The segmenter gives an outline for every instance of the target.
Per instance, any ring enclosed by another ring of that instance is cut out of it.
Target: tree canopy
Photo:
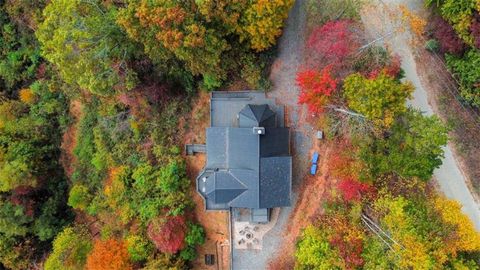
[[[68,227],[58,234],[53,242],[53,250],[45,262],[44,266],[45,270],[53,270],[60,269],[77,270],[84,269],[88,253],[91,251],[93,245],[85,228],[81,227]]]
[[[414,89],[410,82],[403,83],[383,72],[375,78],[367,78],[357,73],[348,76],[344,81],[343,88],[345,97],[350,108],[358,112],[376,124],[385,127],[391,126],[396,116],[406,111],[405,100],[411,97]]]
[[[446,128],[438,117],[434,116],[425,116],[420,112],[409,108],[405,113],[398,117],[398,119],[392,126],[389,133],[385,137],[373,138],[371,142],[363,145],[360,152],[361,159],[365,161],[371,176],[374,179],[384,173],[392,172],[406,178],[417,177],[425,181],[429,180],[435,168],[437,168],[441,165],[444,151],[443,148],[446,145],[448,137]]]
[[[133,88],[135,84],[135,74],[128,66],[126,62],[132,51],[132,45],[115,21],[116,15],[113,9],[105,10],[100,1],[62,0],[53,0],[43,10],[44,20],[35,33],[41,45],[42,51],[42,56],[55,65],[66,82],[74,84],[95,94],[102,95],[111,95],[117,90],[127,90]]]

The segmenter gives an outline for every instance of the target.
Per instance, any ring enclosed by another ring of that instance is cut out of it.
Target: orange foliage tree
[[[408,7],[404,5],[400,5],[399,7],[402,15],[402,21],[406,22],[411,29],[414,34],[420,37],[425,33],[426,21],[419,16],[413,13]]]
[[[129,256],[126,245],[123,241],[113,239],[109,239],[105,241],[99,240],[95,241],[93,249],[87,258],[87,262],[86,267],[87,270],[128,270],[133,269],[131,262],[129,260]]]

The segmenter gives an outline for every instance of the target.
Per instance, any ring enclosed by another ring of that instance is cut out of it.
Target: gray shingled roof
[[[227,209],[231,207],[260,209],[286,206],[290,206],[291,178],[292,163],[289,148],[289,128],[277,127],[276,114],[267,104],[258,104],[259,101],[255,99],[251,101],[257,104],[246,104],[241,110],[237,111],[237,119],[222,121],[219,126],[213,126],[207,129],[207,163],[204,169],[197,179],[197,190],[204,197],[207,209]],[[265,127],[265,135],[255,134],[252,127]],[[221,100],[216,100],[216,108],[228,109],[228,106],[222,105]],[[232,99],[222,93],[222,100],[232,103]],[[212,118],[216,114],[222,114],[222,110],[211,110]],[[228,122],[233,123],[237,122],[238,125],[224,126]],[[231,110],[224,115],[233,115]],[[245,95],[241,95],[242,100],[245,100]],[[283,113],[283,107],[278,112]],[[257,97],[256,92],[253,97]]]
[[[275,113],[271,110],[269,106],[265,104],[259,105],[247,104],[239,113],[239,127],[255,127],[253,126],[262,127],[275,127]]]

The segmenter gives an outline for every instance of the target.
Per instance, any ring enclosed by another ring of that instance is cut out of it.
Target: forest
[[[186,176],[185,165],[177,132],[180,116],[188,112],[190,99],[200,91],[209,91],[227,86],[232,77],[252,89],[269,89],[269,82],[264,75],[274,50],[274,45],[293,0],[227,1],[158,1],[136,0],[127,1],[73,0],[31,1],[1,0],[0,5],[0,192],[0,263],[5,269],[185,269],[196,256],[195,247],[204,242],[204,231],[191,214],[194,206],[189,193],[190,180]]]
[[[301,90],[298,104],[307,104],[310,113],[317,115],[316,126],[326,131],[328,137],[336,143],[334,154],[327,160],[330,176],[335,180],[321,211],[304,230],[295,250],[295,269],[480,269],[480,236],[469,219],[462,212],[460,204],[441,195],[430,181],[434,170],[441,165],[450,129],[438,116],[428,116],[418,110],[406,105],[406,100],[412,98],[414,85],[404,79],[400,58],[383,48],[362,39],[363,33],[357,1],[341,0],[336,3],[309,1],[308,11],[322,14],[319,20],[311,22],[311,30],[306,43],[308,61],[306,67],[297,74],[297,83]],[[478,93],[477,83],[480,75],[475,57],[478,51],[476,24],[480,6],[475,6],[475,1],[425,1],[438,17],[429,24],[402,5],[399,17],[405,27],[418,34],[433,37],[424,44],[427,50],[444,53],[447,66],[460,81],[461,98],[477,107],[474,96]],[[340,18],[334,18],[338,13],[338,4],[345,8]]]
[[[199,246],[205,243],[206,232],[193,213],[194,203],[183,150],[184,117],[192,111],[192,101],[202,93],[219,90],[254,89],[268,92],[273,87],[269,77],[277,52],[277,42],[295,0],[122,0],[0,0],[0,269],[85,269],[89,270],[158,269],[191,269]],[[405,104],[416,88],[405,77],[400,58],[384,47],[368,43],[360,21],[361,0],[307,0],[305,10],[307,18],[304,67],[297,72],[295,82],[299,89],[298,107],[305,106],[315,128],[324,131],[327,143],[334,146],[326,164],[332,184],[319,211],[296,240],[293,265],[273,265],[271,269],[480,269],[480,236],[457,202],[442,195],[431,181],[434,170],[441,165],[445,147],[452,133],[452,126],[435,115],[430,116]],[[426,22],[405,8],[400,15],[408,29],[427,38],[423,49],[440,54],[458,83],[461,104],[480,109],[480,2],[473,0],[424,0],[435,18]]]

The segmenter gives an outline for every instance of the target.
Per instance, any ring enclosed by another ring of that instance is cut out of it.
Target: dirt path
[[[402,60],[402,69],[405,71],[406,79],[412,82],[416,88],[412,98],[408,104],[423,111],[428,115],[432,115],[436,109],[430,99],[431,91],[422,82],[417,70],[414,54],[416,52],[412,49],[411,42],[412,38],[408,31],[395,30],[398,25],[398,20],[395,16],[401,13],[397,6],[401,4],[405,5],[411,10],[423,17],[426,12],[424,9],[422,0],[380,0],[370,5],[365,7],[362,13],[362,20],[366,29],[373,39],[384,35],[388,33],[394,33],[385,42],[393,52],[399,55]],[[467,179],[462,172],[458,164],[452,151],[452,146],[448,145],[445,149],[445,155],[442,166],[434,171],[434,177],[438,182],[440,190],[448,197],[458,201],[463,205],[463,210],[471,219],[474,223],[477,229],[480,230],[480,207],[470,192],[466,183]]]
[[[196,186],[195,179],[205,164],[206,160],[206,156],[202,154],[198,154],[194,156],[185,156],[188,177],[192,180],[190,187],[190,193],[196,206],[193,212],[196,220],[201,224],[205,231],[206,237],[205,243],[197,248],[197,259],[192,263],[193,269],[210,270],[225,270],[229,268],[229,257],[230,253],[228,239],[229,241],[229,235],[228,220],[229,216],[227,211],[214,211],[206,212],[203,199],[196,191]],[[181,135],[183,139],[183,144],[190,143],[205,143],[205,132],[202,132],[209,126],[209,94],[205,92],[201,92],[199,96],[192,102],[193,106],[192,110],[189,115],[181,120],[179,125],[185,127],[181,130],[186,132]],[[214,254],[216,264],[212,266],[206,266],[204,260],[206,254]]]
[[[70,178],[74,170],[75,156],[73,152],[76,145],[77,128],[77,124],[79,120],[82,116],[82,106],[81,102],[77,100],[73,100],[70,104],[69,112],[73,119],[73,123],[69,126],[64,134],[63,134],[61,147],[62,151],[60,159],[62,165],[68,178]]]

